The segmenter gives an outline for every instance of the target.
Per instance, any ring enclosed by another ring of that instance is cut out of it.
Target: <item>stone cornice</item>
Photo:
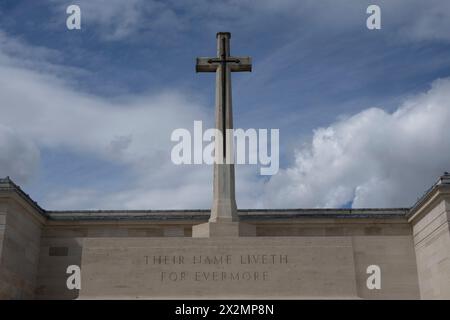
[[[450,197],[450,174],[446,173],[440,177],[436,183],[423,195],[409,211],[407,214],[408,221],[411,221],[421,216],[425,212],[429,212],[430,208],[440,201],[444,197]]]
[[[347,218],[352,219],[380,219],[405,218],[408,209],[404,208],[396,209],[262,209],[246,209],[238,210],[239,217],[243,220],[255,220],[259,221],[268,220],[299,219],[309,218],[312,219],[318,218],[343,219]],[[135,220],[174,221],[186,220],[201,221],[207,220],[210,214],[210,210],[85,210],[83,211],[48,211],[46,212],[50,220],[59,221],[87,221],[98,220],[100,221]]]
[[[4,193],[15,193],[21,199],[29,206],[33,209],[39,214],[43,217],[47,218],[47,216],[46,211],[39,206],[37,202],[36,202],[26,193],[8,177],[4,178],[0,178],[0,196]]]

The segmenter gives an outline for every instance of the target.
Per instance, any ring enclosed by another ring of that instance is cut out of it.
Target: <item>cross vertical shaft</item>
[[[213,203],[211,211],[210,222],[233,222],[238,220],[237,209],[235,197],[235,174],[233,160],[234,155],[233,150],[233,136],[227,136],[227,130],[233,129],[231,81],[231,72],[247,71],[251,71],[251,59],[248,57],[230,57],[230,41],[231,35],[227,32],[221,32],[217,34],[217,57],[207,58],[197,58],[197,63],[196,68],[197,72],[216,72],[215,124],[217,129],[222,133],[222,143],[220,146],[217,137],[215,150],[216,156],[216,161],[214,165],[213,198]]]
[[[227,60],[229,53],[230,33],[217,33],[217,55],[220,59],[216,74],[216,128],[222,132],[222,154],[220,155],[220,146],[216,143],[216,150],[217,154],[216,161],[221,157],[222,163],[214,163],[213,190],[213,201],[211,215],[209,221],[213,222],[226,221],[238,221],[236,200],[235,199],[235,179],[234,164],[226,162],[228,152],[228,158],[231,158],[233,148],[232,143],[233,139],[227,138],[227,129],[233,129],[232,107],[231,94],[231,73],[227,64]]]

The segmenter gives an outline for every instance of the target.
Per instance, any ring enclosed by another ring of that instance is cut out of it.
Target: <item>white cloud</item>
[[[16,131],[10,128],[0,124],[0,177],[11,176],[16,182],[20,184],[28,182],[36,173],[38,169],[40,158],[40,154],[39,150],[32,140],[23,137]]]
[[[63,190],[53,190],[46,197],[49,208],[62,210],[75,209],[196,209],[202,208],[206,209],[211,207],[212,199],[212,166],[187,166],[183,167],[165,166],[155,162],[147,171],[141,169],[141,178],[137,180],[135,184],[130,186],[126,185],[123,189],[112,192],[107,192],[89,187],[85,188],[77,188],[69,187]],[[263,194],[263,185],[257,175],[255,167],[239,166],[236,169],[236,193],[239,208],[263,208],[264,206],[261,195]]]
[[[312,142],[297,152],[295,165],[282,171],[267,184],[265,192],[265,204],[271,207],[339,207],[353,201],[353,207],[386,207],[411,206],[420,195],[446,170],[450,168],[450,79],[442,79],[434,82],[428,92],[409,99],[398,110],[391,114],[377,108],[371,108],[326,127],[315,130]]]
[[[185,92],[167,91],[154,95],[128,96],[111,99],[106,99],[75,91],[57,75],[64,69],[47,68],[38,60],[35,64],[19,53],[32,54],[34,48],[23,43],[11,41],[3,34],[4,44],[0,52],[0,95],[2,99],[0,107],[0,169],[0,176],[10,175],[20,183],[27,181],[35,174],[39,154],[37,148],[57,149],[62,148],[78,154],[97,158],[104,162],[122,165],[137,180],[132,183],[128,182],[121,191],[110,196],[103,194],[101,190],[74,190],[67,186],[59,186],[59,190],[47,195],[43,203],[44,207],[54,208],[66,204],[71,208],[100,208],[105,207],[128,208],[142,206],[155,208],[174,207],[207,206],[205,199],[209,200],[201,186],[209,186],[210,173],[208,168],[191,166],[187,167],[178,167],[172,164],[170,157],[171,142],[170,133],[177,128],[191,128],[194,120],[211,120],[213,116],[196,98]],[[20,135],[15,134],[10,128],[16,128]],[[19,47],[24,50],[12,50]]]

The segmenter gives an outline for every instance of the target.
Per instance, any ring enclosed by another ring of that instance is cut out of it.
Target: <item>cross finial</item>
[[[231,37],[231,33],[229,32],[217,32],[216,37],[217,38],[220,36],[224,36],[228,38],[229,40]]]

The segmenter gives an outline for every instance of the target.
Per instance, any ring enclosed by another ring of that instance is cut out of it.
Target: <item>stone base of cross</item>
[[[197,238],[212,238],[231,237],[235,237],[256,236],[256,226],[249,224],[241,222],[209,222],[193,226],[192,231],[192,237]]]

